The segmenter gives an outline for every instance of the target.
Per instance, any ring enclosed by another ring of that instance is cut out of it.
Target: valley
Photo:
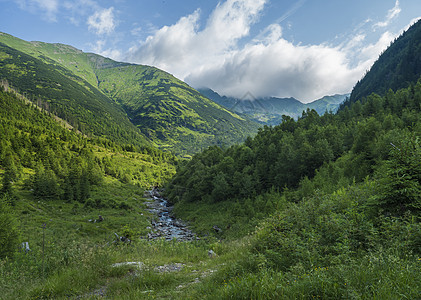
[[[421,21],[418,21],[391,44],[349,95],[334,95],[305,105],[294,98],[239,99],[222,96],[211,90],[197,90],[170,74],[154,67],[119,62],[66,45],[24,41],[5,33],[0,34],[0,251],[0,299],[378,299],[418,299],[421,288],[421,72],[415,62],[420,55]]]
[[[215,144],[222,146],[240,142],[257,132],[258,124],[225,109],[202,95],[188,85],[165,72],[153,67],[117,62],[95,54],[85,53],[70,46],[37,42],[27,42],[3,33],[0,36],[0,43],[4,43],[3,50],[5,57],[0,61],[2,65],[0,77],[5,78],[20,92],[39,97],[41,101],[47,102],[57,115],[76,124],[84,131],[114,139],[120,138],[131,143],[148,143],[163,150],[171,151],[177,155],[190,157],[190,155]],[[17,65],[8,63],[16,56],[22,57]],[[72,91],[63,90],[72,85]],[[89,112],[89,115],[78,115],[82,112]],[[115,124],[109,124],[110,118],[114,120]],[[35,75],[33,70],[36,65],[37,71]],[[89,102],[85,97],[90,97]],[[120,128],[115,128],[117,123]]]
[[[302,116],[302,112],[308,108],[313,109],[320,115],[330,112],[335,113],[341,104],[349,98],[350,94],[327,96],[309,103],[305,104],[294,98],[279,98],[275,97],[267,98],[256,98],[250,93],[246,93],[242,99],[230,97],[222,96],[210,89],[202,88],[197,90],[207,97],[226,108],[238,113],[242,114],[263,125],[277,126],[282,122],[282,116],[285,115],[296,119]]]

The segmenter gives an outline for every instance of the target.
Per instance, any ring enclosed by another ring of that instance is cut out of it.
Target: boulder
[[[29,247],[29,242],[22,242],[21,247],[24,252],[27,253],[31,251]]]

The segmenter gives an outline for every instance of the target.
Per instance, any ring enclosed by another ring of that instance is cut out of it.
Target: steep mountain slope
[[[45,63],[58,65],[67,69],[79,77],[85,80],[93,86],[97,87],[97,80],[95,74],[88,58],[82,51],[71,46],[57,43],[52,44],[41,42],[31,42],[25,41],[8,34],[0,32],[0,41],[12,48],[16,49],[39,59]]]
[[[93,54],[84,53],[70,46],[59,44],[50,44],[39,42],[26,42],[6,34],[0,34],[0,41],[25,53],[32,56],[49,65],[54,65],[61,74],[70,78],[84,87],[95,87],[96,92],[118,104],[130,119],[133,124],[156,145],[163,149],[167,149],[179,154],[189,154],[216,144],[220,145],[231,144],[242,141],[248,136],[253,135],[257,132],[258,124],[229,111],[206,98],[188,85],[169,74],[153,67],[118,62]]]
[[[343,103],[348,97],[349,99],[350,94],[337,94],[335,95],[329,96],[325,96],[322,98],[309,103],[305,104],[306,108],[308,108],[316,110],[320,115],[325,113],[326,111],[335,113],[338,109],[341,103]]]
[[[0,43],[0,78],[6,80],[21,92],[25,94],[40,106],[69,122],[72,126],[88,135],[104,136],[119,142],[136,144],[141,146],[149,144],[146,139],[129,120],[121,108],[97,89],[65,68],[52,64],[47,64],[38,59]]]
[[[197,152],[206,147],[212,145],[232,144],[238,142],[255,133],[258,125],[231,112],[203,96],[186,84],[167,73],[153,67],[128,64],[123,65],[97,55],[89,54],[90,60],[94,67],[98,82],[98,87],[111,98],[121,104],[134,124],[139,127],[142,132],[162,148],[173,150],[179,153]]]
[[[260,123],[267,125],[276,125],[281,123],[282,119],[282,115],[287,115],[296,119],[302,115],[302,112],[308,108],[316,110],[318,114],[322,115],[327,111],[335,112],[339,106],[350,94],[342,95],[326,96],[307,104],[305,104],[294,98],[279,98],[275,97],[261,98],[254,98],[251,94],[245,95],[244,99],[240,99],[231,97],[221,96],[213,90],[206,88],[198,89],[198,91],[210,99],[232,111],[243,114]]]
[[[397,39],[394,42],[378,59],[371,68],[371,69],[355,86],[350,97],[350,101],[354,102],[373,93],[384,95],[389,89],[396,90],[407,87],[412,83],[416,83],[421,74],[421,20],[419,20]]]

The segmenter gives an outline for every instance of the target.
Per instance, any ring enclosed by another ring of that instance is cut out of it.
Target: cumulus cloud
[[[114,15],[114,9],[115,8],[111,7],[110,8],[97,10],[94,14],[89,17],[87,22],[89,30],[95,31],[94,32],[99,35],[108,34],[109,34],[113,32],[116,26],[116,23]]]
[[[389,10],[385,20],[380,22],[378,22],[373,25],[373,29],[375,30],[379,28],[383,28],[388,26],[393,19],[394,19],[400,14],[401,10],[399,2],[399,0],[396,0],[395,5],[392,9]]]
[[[136,62],[158,66],[173,73],[178,77],[183,78],[187,77],[192,71],[202,68],[206,68],[220,62],[222,58],[237,46],[237,41],[249,34],[250,27],[257,19],[262,10],[266,0],[230,0],[218,5],[208,19],[206,26],[203,30],[199,30],[200,9],[191,14],[182,18],[175,24],[171,26],[165,26],[155,32],[155,34],[148,37],[137,46],[131,48],[130,51],[129,59]]]
[[[271,96],[286,97],[292,96],[303,101],[310,101],[329,94],[350,92],[350,82],[355,83],[360,77],[362,73],[369,65],[369,61],[352,69],[348,65],[349,61],[345,53],[340,48],[330,47],[326,45],[314,45],[306,46],[293,44],[281,38],[274,42],[249,44],[242,49],[234,53],[220,65],[190,74],[186,80],[195,86],[206,84],[223,94],[240,97],[249,91],[257,97]]]
[[[42,11],[42,12],[47,20],[53,22],[57,21],[57,15],[59,4],[58,0],[16,0],[17,4],[21,7],[19,8],[30,11],[33,13],[37,13],[38,11]]]
[[[329,94],[350,92],[353,86],[370,67],[378,56],[396,36],[386,30],[375,43],[369,44],[366,40],[366,35],[359,31],[348,38],[346,42],[336,46],[327,44],[313,45],[294,44],[282,37],[282,26],[276,23],[270,25],[261,34],[245,43],[243,38],[248,37],[252,25],[257,22],[267,1],[241,0],[227,0],[216,7],[209,17],[204,27],[200,28],[200,10],[181,18],[174,25],[162,27],[130,50],[128,61],[156,66],[171,73],[195,87],[209,87],[224,95],[241,98],[247,91],[258,97],[274,96],[281,97],[294,97],[304,102],[308,102]],[[398,0],[394,9],[390,10],[387,17],[388,22],[396,17],[400,10]],[[288,13],[293,13],[306,1],[302,0]]]

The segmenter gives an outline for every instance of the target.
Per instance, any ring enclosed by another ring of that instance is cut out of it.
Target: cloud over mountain
[[[249,36],[252,27],[259,19],[267,1],[237,0],[227,0],[216,7],[207,19],[204,27],[200,28],[201,11],[197,10],[191,14],[180,18],[174,25],[162,27],[129,51],[128,60],[138,63],[153,65],[170,72],[196,87],[207,86],[223,94],[241,98],[245,93],[250,92],[257,97],[267,96],[292,97],[305,101],[310,101],[328,94],[347,93],[396,35],[385,31],[375,44],[362,44],[366,36],[362,33],[348,37],[348,42],[337,45],[324,44],[306,45],[289,41],[282,36],[282,27],[276,23],[270,25],[255,38],[244,42],[243,38]],[[399,3],[397,0],[395,7],[388,12],[385,22],[390,22],[399,12]],[[384,24],[377,23],[378,28]],[[300,5],[305,4],[301,0]]]

